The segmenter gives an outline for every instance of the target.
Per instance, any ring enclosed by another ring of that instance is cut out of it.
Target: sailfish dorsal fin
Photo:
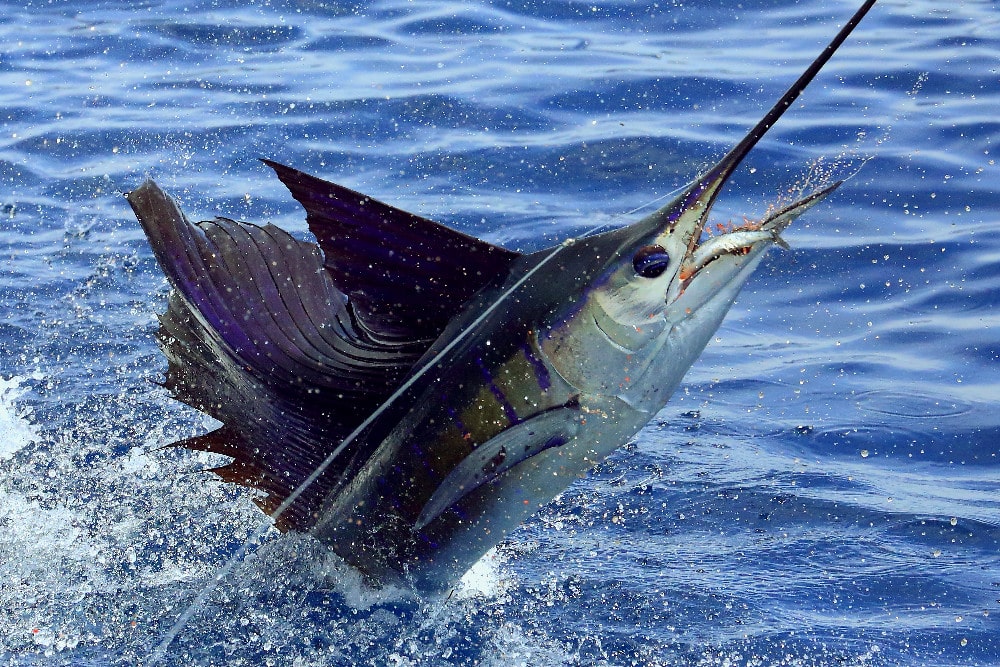
[[[271,167],[307,212],[307,222],[325,256],[325,265],[335,285],[350,298],[355,314],[374,335],[390,339],[431,340],[437,337],[464,303],[484,286],[507,272],[517,253],[453,230],[429,219],[404,211],[347,188],[266,159],[264,163]]]

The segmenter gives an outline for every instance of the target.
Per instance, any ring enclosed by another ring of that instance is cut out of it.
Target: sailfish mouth
[[[683,292],[696,275],[717,259],[730,255],[736,256],[749,255],[756,246],[767,245],[773,243],[788,249],[787,245],[780,235],[796,218],[837,189],[844,182],[840,180],[813,192],[809,195],[792,203],[771,211],[760,220],[756,221],[747,220],[743,224],[720,229],[718,233],[699,240],[688,250],[679,273],[679,293]]]
[[[876,0],[869,0],[861,6],[820,54],[737,145],[712,168],[696,180],[665,210],[667,227],[671,235],[679,235],[686,249],[680,275],[682,285],[717,258],[725,254],[747,253],[759,242],[775,242],[783,245],[779,235],[796,217],[835,190],[843,181],[838,181],[768,215],[762,220],[725,230],[723,234],[703,238],[711,209],[720,191],[750,151],[789,108],[874,5]]]

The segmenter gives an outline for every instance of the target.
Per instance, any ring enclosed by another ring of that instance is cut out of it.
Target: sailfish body
[[[477,560],[521,522],[635,434],[662,408],[718,327],[749,275],[792,220],[836,189],[837,182],[754,222],[708,237],[703,234],[712,202],[742,159],[798,95],[874,3],[870,0],[746,138],[668,205],[634,224],[527,255],[497,247],[297,170],[266,160],[304,208],[317,244],[301,241],[276,228],[221,219],[191,224],[171,197],[149,180],[127,196],[173,289],[157,338],[169,361],[165,385],[175,397],[223,422],[218,430],[177,443],[186,447],[229,455],[233,462],[214,470],[223,479],[259,489],[257,501],[282,530],[308,531],[377,582],[406,580],[420,590],[446,590]]]

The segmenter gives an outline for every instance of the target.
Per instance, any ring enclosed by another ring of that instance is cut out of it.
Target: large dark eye
[[[637,275],[646,278],[656,278],[663,274],[669,265],[670,259],[669,255],[663,247],[658,245],[650,245],[642,248],[637,251],[633,258],[633,266]]]

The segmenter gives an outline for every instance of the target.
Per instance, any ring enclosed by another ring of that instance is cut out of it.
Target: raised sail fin
[[[463,304],[483,287],[505,273],[518,254],[453,230],[440,224],[383,203],[352,190],[269,160],[263,160],[277,175],[306,210],[308,224],[324,253],[326,266],[336,286],[349,297],[361,322],[378,337],[411,339],[435,339]]]
[[[232,456],[233,462],[214,471],[224,479],[257,488],[268,495],[258,503],[272,510],[317,467],[324,457],[390,393],[427,346],[419,342],[375,340],[356,327],[345,295],[335,288],[315,244],[299,241],[274,226],[259,227],[222,218],[192,225],[174,201],[150,180],[127,196],[173,289],[157,338],[169,362],[165,385],[177,398],[223,422],[222,429],[177,444]],[[279,518],[278,527],[308,530],[323,499],[338,482],[347,461],[365,455],[366,442],[360,441],[344,452],[345,464],[333,466]]]

